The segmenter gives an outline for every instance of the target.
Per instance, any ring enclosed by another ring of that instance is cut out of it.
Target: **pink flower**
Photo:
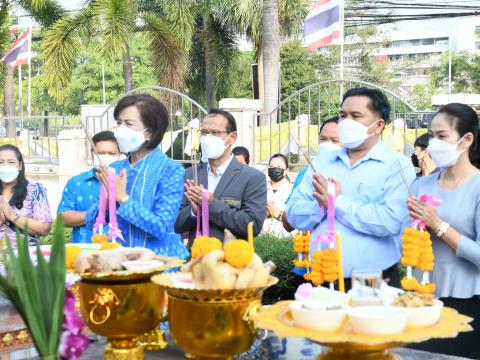
[[[69,331],[63,331],[61,338],[59,351],[61,356],[69,360],[75,360],[79,359],[86,350],[90,344],[88,339],[86,336],[79,334],[76,335],[68,332]]]
[[[62,326],[63,330],[61,337],[59,351],[61,356],[69,360],[77,360],[89,346],[89,341],[87,337],[82,334],[82,329],[86,326],[83,320],[77,313],[75,307],[75,296],[68,290],[66,290],[63,324]]]

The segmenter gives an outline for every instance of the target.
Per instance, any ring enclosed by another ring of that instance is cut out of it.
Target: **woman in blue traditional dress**
[[[181,203],[183,192],[184,170],[182,166],[165,155],[158,146],[162,140],[169,124],[168,112],[163,104],[152,96],[143,94],[127,95],[119,101],[114,110],[114,117],[117,123],[117,127],[114,133],[121,152],[127,154],[127,158],[113,163],[109,166],[115,169],[117,176],[117,186],[116,193],[118,224],[125,240],[123,246],[148,248],[159,255],[177,257],[183,259],[189,255],[179,235],[173,232],[173,226]],[[104,185],[108,174],[106,166],[100,166],[97,171],[97,176]]]

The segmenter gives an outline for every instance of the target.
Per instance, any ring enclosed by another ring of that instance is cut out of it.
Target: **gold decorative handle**
[[[90,322],[94,324],[95,325],[101,325],[106,322],[109,318],[111,314],[111,310],[110,310],[109,306],[102,306],[106,309],[106,313],[102,320],[100,320],[98,321],[94,319],[94,314],[96,309],[99,308],[99,305],[97,304],[92,307],[92,308],[90,312],[89,317]]]
[[[244,314],[243,319],[243,320],[246,324],[249,330],[250,330],[252,334],[257,335],[257,331],[254,325],[254,321],[251,320],[251,317],[257,314],[258,310],[260,307],[260,303],[255,301],[250,303],[247,309]]]
[[[92,297],[89,302],[93,306],[90,311],[89,318],[90,322],[95,325],[102,325],[110,318],[112,310],[111,308],[116,308],[120,303],[118,297],[112,289],[106,288],[98,288],[95,293]],[[105,309],[105,315],[100,319],[95,319],[95,311],[101,309]]]

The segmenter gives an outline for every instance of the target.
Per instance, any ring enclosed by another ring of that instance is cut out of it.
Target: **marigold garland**
[[[323,252],[322,259],[322,270],[325,281],[330,283],[335,282],[338,278],[338,253],[336,249],[329,248],[322,251]]]
[[[222,249],[222,243],[219,239],[214,237],[209,237],[202,236],[195,238],[191,248],[191,255],[192,259],[203,256],[213,251]]]
[[[323,284],[325,280],[323,272],[323,252],[321,251],[316,251],[312,253],[311,268],[312,269],[310,277],[313,284],[318,286],[319,285]]]
[[[115,242],[106,242],[108,243],[104,243],[100,246],[99,250],[108,250],[115,249],[120,247],[120,243]]]
[[[109,239],[108,235],[104,234],[95,234],[91,236],[92,243],[101,244],[107,243],[109,240]]]
[[[75,245],[68,245],[70,246],[66,246],[65,250],[66,262],[66,268],[69,270],[74,270],[75,268],[76,260],[78,255],[81,251],[81,248]]]
[[[427,231],[421,231],[413,227],[409,227],[405,231],[401,238],[402,240],[402,254],[401,263],[407,266],[407,276],[401,280],[401,285],[404,290],[411,291],[415,291],[427,294],[435,292],[436,284],[429,282],[428,271],[433,271],[434,265],[434,258],[430,233]],[[413,276],[412,271],[413,266],[424,272],[423,278],[421,283]]]
[[[293,241],[293,249],[297,254],[297,258],[293,261],[295,266],[298,268],[306,268],[309,264],[308,258],[309,254],[310,246],[310,235],[308,231],[302,231],[295,234]]]
[[[243,240],[230,240],[224,247],[224,253],[226,262],[232,266],[238,268],[242,268],[246,266],[251,263],[254,255],[254,250],[252,246],[247,241]]]

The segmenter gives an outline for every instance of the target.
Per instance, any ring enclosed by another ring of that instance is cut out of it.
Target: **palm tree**
[[[272,112],[278,103],[279,94],[280,50],[281,43],[280,38],[280,28],[278,16],[277,0],[264,0],[264,5],[262,21],[262,42],[263,64],[264,96],[263,110],[266,114]]]
[[[121,57],[123,61],[123,72],[125,84],[125,91],[131,90],[133,85],[133,77],[130,57],[129,44],[135,31],[142,32],[144,41],[148,44],[155,68],[156,77],[162,86],[177,89],[183,89],[185,84],[185,75],[188,50],[190,46],[193,30],[194,15],[191,10],[194,0],[165,0],[161,2],[144,0],[92,0],[77,12],[63,16],[48,29],[42,45],[42,55],[45,60],[43,68],[50,93],[57,101],[61,99],[64,92],[71,80],[72,73],[81,50],[82,46],[93,46],[104,62],[111,62]]]
[[[58,4],[55,0],[20,0],[15,3],[21,6],[38,22],[44,26],[48,26],[65,14],[65,9]],[[14,70],[6,64],[0,63],[0,89],[4,88],[4,100],[3,115],[10,118],[7,122],[7,136],[15,136],[15,132],[16,126],[14,116],[15,112],[14,77]],[[9,31],[9,25],[8,10],[13,1],[9,0],[0,0],[0,52],[3,56],[11,42],[11,37]]]
[[[222,18],[224,22],[235,28],[237,32],[244,34],[251,40],[257,53],[257,59],[259,79],[259,88],[262,99],[268,94],[278,94],[278,81],[270,80],[266,89],[263,83],[264,77],[264,71],[263,67],[264,61],[264,56],[263,39],[265,35],[265,31],[271,31],[271,22],[274,22],[276,17],[279,27],[279,33],[280,39],[289,39],[297,37],[300,33],[302,29],[304,20],[308,12],[311,1],[307,0],[275,0],[276,6],[272,6],[272,0],[220,0],[221,4],[220,8],[223,9]],[[269,74],[274,75],[275,69],[279,69],[279,58],[273,62],[269,61],[273,69]],[[275,104],[270,105],[264,104],[264,111],[271,111],[276,104],[273,100]],[[263,15],[265,10],[269,10],[268,18]],[[267,95],[269,99],[274,99],[277,95]],[[271,47],[281,47],[279,42]],[[274,35],[270,33],[266,37]],[[272,12],[276,10],[276,15]],[[263,23],[264,19],[267,23]],[[273,102],[270,100],[269,104]]]

